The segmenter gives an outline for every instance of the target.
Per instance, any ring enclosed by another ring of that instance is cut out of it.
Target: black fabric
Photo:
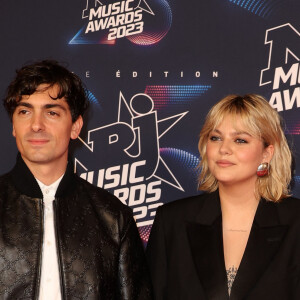
[[[151,286],[145,261],[144,250],[130,208],[124,205],[115,197],[106,191],[90,184],[73,173],[72,165],[68,164],[67,170],[57,190],[54,206],[55,225],[61,282],[63,299],[151,299]],[[43,231],[43,206],[39,186],[20,156],[19,156],[15,167],[11,172],[0,177],[0,299],[38,299]]]
[[[222,220],[220,202],[217,192],[209,194],[205,194],[173,202],[159,208],[152,229],[146,251],[154,289],[155,299],[214,300],[221,299],[240,300],[244,299],[253,300],[295,300],[300,299],[300,199],[288,198],[278,203],[269,202],[263,199],[259,203],[245,251],[229,296],[228,291],[223,249]]]
[[[13,183],[18,191],[23,194],[33,198],[38,198],[42,199],[43,197],[42,191],[41,191],[37,182],[27,166],[21,157],[20,153],[18,153],[16,161],[16,164],[12,170],[9,175],[10,176]]]
[[[21,157],[20,153],[17,154],[16,164],[10,173],[11,178],[17,190],[26,195],[33,198],[43,198],[43,195],[38,184],[33,175]],[[56,193],[56,197],[60,197],[68,194],[74,189],[74,185],[76,182],[76,175],[74,174],[73,165],[71,160],[69,158],[66,171],[60,183]]]

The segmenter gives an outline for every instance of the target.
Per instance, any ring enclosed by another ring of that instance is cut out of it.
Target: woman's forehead
[[[219,118],[214,123],[214,127],[210,130],[213,131],[217,130],[222,131],[222,128],[226,127],[230,127],[235,131],[239,133],[246,133],[253,136],[260,136],[260,133],[255,123],[250,121],[249,118],[243,117],[239,115],[231,114],[226,114]]]

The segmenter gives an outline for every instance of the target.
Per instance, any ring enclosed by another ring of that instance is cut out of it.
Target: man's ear
[[[77,119],[72,125],[71,135],[71,139],[76,139],[79,135],[83,125],[83,120],[81,114]]]
[[[14,125],[13,124],[12,134],[15,138],[16,135]]]

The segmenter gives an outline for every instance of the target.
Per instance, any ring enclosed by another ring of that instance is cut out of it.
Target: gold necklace
[[[225,229],[225,231],[236,232],[247,232],[250,230],[237,229],[233,229],[229,228],[231,229]]]

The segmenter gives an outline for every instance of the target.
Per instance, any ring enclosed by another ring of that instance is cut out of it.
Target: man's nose
[[[36,132],[43,131],[44,129],[44,119],[42,115],[43,114],[38,113],[34,113],[32,117],[31,124],[32,131]]]

